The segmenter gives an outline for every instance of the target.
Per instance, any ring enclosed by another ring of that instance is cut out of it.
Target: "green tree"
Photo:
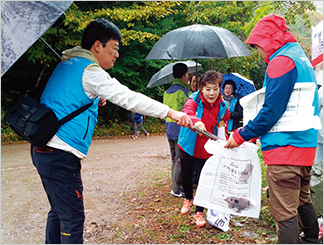
[[[123,37],[119,58],[109,73],[131,89],[141,92],[162,102],[163,91],[170,85],[166,85],[151,89],[145,88],[153,74],[172,61],[162,60],[145,60],[145,58],[158,39],[171,30],[196,23],[218,26],[230,30],[244,42],[258,20],[269,13],[277,13],[285,17],[288,23],[297,23],[299,16],[303,19],[306,26],[310,23],[310,14],[314,9],[312,2],[279,1],[190,1],[99,1],[75,1],[66,12],[42,37],[60,54],[66,49],[81,44],[82,33],[89,22],[95,18],[105,18],[115,23],[121,30]],[[7,110],[9,101],[15,94],[20,93],[26,94],[36,87],[41,91],[42,87],[38,84],[44,86],[46,82],[59,60],[41,41],[37,41],[13,66],[2,78],[2,112]],[[213,59],[199,60],[203,65],[204,70],[217,69],[224,73],[237,72],[249,78],[253,77],[255,83],[262,83],[262,75],[258,76],[257,74],[264,74],[263,67],[260,63],[257,53],[251,49],[252,56],[227,59]],[[108,105],[99,109],[99,123],[108,124],[112,119],[126,120],[127,112],[123,109],[109,103]],[[41,94],[34,93],[36,98]]]

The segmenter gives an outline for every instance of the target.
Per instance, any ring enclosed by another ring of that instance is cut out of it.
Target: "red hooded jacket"
[[[271,14],[262,18],[256,25],[247,40],[246,43],[260,46],[267,54],[265,61],[267,65],[265,82],[267,87],[266,94],[266,98],[262,109],[255,119],[251,121],[241,129],[237,130],[233,135],[235,141],[239,144],[256,137],[265,135],[279,119],[286,109],[286,107],[298,76],[297,68],[293,60],[287,56],[281,55],[275,57],[270,61],[270,57],[281,48],[289,43],[297,43],[295,37],[289,32],[289,28],[285,23],[285,18]],[[283,164],[305,166],[309,166],[313,165],[316,148],[302,148],[290,145],[279,145],[285,142],[278,142],[278,144],[270,147],[261,145],[265,164]]]

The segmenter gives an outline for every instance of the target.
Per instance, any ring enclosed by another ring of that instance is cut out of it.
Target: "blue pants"
[[[72,154],[56,149],[47,147],[43,148],[31,146],[31,155],[33,163],[37,170],[41,178],[43,186],[48,198],[51,208],[48,214],[46,228],[46,236],[45,243],[56,244],[79,244],[83,243],[83,231],[85,218],[84,213],[83,196],[82,198],[83,187],[81,177],[81,166],[80,159]]]
[[[143,126],[143,121],[138,122],[134,121],[134,135],[137,136],[137,132],[138,124],[140,124],[141,129],[144,133],[146,136],[148,133]]]

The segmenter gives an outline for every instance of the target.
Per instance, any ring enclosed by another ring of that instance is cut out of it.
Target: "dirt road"
[[[85,226],[85,234],[91,231],[92,224],[109,223],[112,227],[121,219],[125,218],[127,207],[122,201],[124,195],[128,193],[141,188],[141,180],[158,171],[168,172],[170,168],[170,158],[169,147],[166,136],[151,136],[147,138],[141,137],[135,141],[129,138],[93,140],[88,156],[82,163],[82,175],[84,188],[85,210],[86,217]],[[30,145],[26,143],[17,145],[1,145],[1,244],[41,244],[45,241],[44,236],[47,212],[49,211],[49,205],[39,177],[36,170],[32,164],[29,152]],[[85,238],[85,243],[95,243],[91,238]]]

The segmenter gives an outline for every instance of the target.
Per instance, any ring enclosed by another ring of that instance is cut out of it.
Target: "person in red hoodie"
[[[286,110],[288,102],[293,91],[295,84],[312,85],[315,89],[313,96],[312,106],[314,110],[313,118],[307,118],[307,127],[310,123],[310,120],[318,116],[318,96],[316,78],[310,62],[295,38],[289,31],[284,18],[272,14],[261,18],[252,31],[246,42],[256,49],[260,56],[265,62],[267,66],[263,87],[266,87],[264,103],[255,118],[233,133],[224,148],[235,148],[244,142],[259,136],[264,162],[267,166],[267,174],[266,178],[269,189],[271,212],[276,225],[279,242],[284,244],[307,243],[318,243],[319,228],[315,209],[310,200],[310,188],[311,168],[314,163],[318,131],[310,126],[307,130],[302,129],[293,131],[281,130],[270,131]],[[299,232],[299,218],[304,235],[300,237]]]
[[[230,116],[226,103],[221,96],[221,87],[223,80],[222,73],[212,70],[206,72],[202,77],[198,84],[198,91],[190,95],[183,107],[182,112],[185,112],[190,118],[195,126],[205,131],[216,134],[217,134],[217,125],[225,125],[225,133],[227,130],[227,122],[230,118]],[[207,152],[204,147],[208,139],[207,136],[199,135],[194,131],[188,128],[181,127],[178,139],[179,153],[181,166],[183,187],[186,198],[181,209],[181,214],[188,214],[193,204],[193,184],[192,182],[195,164],[198,180],[203,167],[208,158],[212,155]],[[204,207],[196,206],[194,218],[198,227],[203,227],[206,223],[203,217]]]

